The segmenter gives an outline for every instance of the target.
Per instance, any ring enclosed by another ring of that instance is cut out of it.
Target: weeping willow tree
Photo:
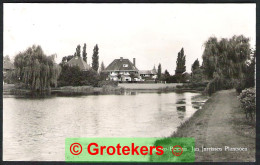
[[[41,47],[33,45],[33,46],[28,48],[24,51],[19,53],[15,56],[14,63],[15,67],[16,75],[20,82],[23,82],[26,86],[32,90],[41,91],[48,90],[52,86],[57,86],[57,80],[61,71],[61,69],[59,65],[57,65],[54,61],[54,57],[57,55],[46,56],[43,51]]]
[[[247,38],[242,35],[238,36],[233,36],[233,37],[229,39],[223,38],[219,41],[214,37],[209,38],[209,40],[205,43],[205,47],[203,55],[203,64],[202,64],[205,70],[205,73],[209,79],[210,79],[214,78],[214,74],[224,78],[229,78],[240,79],[244,77],[245,75],[246,67],[246,63],[250,58],[250,54],[251,50],[250,49],[249,38]]]
[[[208,79],[213,80],[208,85],[208,90],[214,91],[225,88],[230,88],[234,86],[234,84],[230,84],[230,82],[234,82],[239,81],[245,78],[246,74],[247,66],[247,62],[250,58],[250,54],[251,50],[250,49],[249,38],[247,38],[242,35],[238,36],[233,36],[231,39],[223,38],[219,40],[215,37],[211,37],[205,43],[205,48],[203,54],[203,62],[202,66],[205,74]]]

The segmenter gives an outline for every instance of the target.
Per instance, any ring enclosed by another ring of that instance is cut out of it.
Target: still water
[[[46,98],[18,98],[12,97],[3,99],[3,159],[7,161],[9,160],[26,161],[64,161],[65,148],[65,138],[68,137],[166,137],[171,135],[177,128],[180,124],[192,116],[194,112],[202,106],[202,104],[207,100],[198,93],[191,93],[187,92],[183,93],[145,93],[127,92],[123,95],[96,95],[65,97],[57,96]]]

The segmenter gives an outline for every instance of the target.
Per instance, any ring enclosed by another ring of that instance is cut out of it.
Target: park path
[[[209,118],[208,123],[206,128],[205,143],[204,147],[220,147],[223,149],[222,152],[207,152],[203,157],[203,161],[254,161],[254,156],[251,155],[255,153],[252,149],[252,144],[248,141],[254,141],[255,139],[250,138],[239,135],[235,130],[232,123],[234,116],[237,112],[235,112],[241,110],[239,107],[239,102],[237,98],[234,90],[224,90],[219,92],[214,96],[214,100],[210,106],[211,112],[212,112]],[[249,152],[237,151],[225,151],[225,146],[233,147],[237,147],[248,148]]]

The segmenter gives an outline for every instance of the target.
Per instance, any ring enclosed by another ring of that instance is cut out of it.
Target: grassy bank
[[[194,113],[192,117],[184,123],[178,128],[177,132],[173,133],[172,137],[191,137],[195,138],[195,147],[201,149],[195,153],[197,162],[202,161],[221,161],[225,162],[236,161],[255,161],[255,123],[252,123],[246,120],[243,111],[240,107],[235,90],[226,90],[224,91],[220,91],[212,95],[204,105],[203,108]],[[225,150],[225,146],[237,148],[247,148],[247,151],[233,151]],[[209,147],[217,148],[222,148],[222,151],[211,151],[203,152],[203,148],[211,148]]]
[[[118,84],[118,86],[114,85],[103,85],[102,87],[82,86],[68,86],[53,88],[49,91],[45,91],[44,94],[51,95],[49,94],[68,95],[74,95],[101,94],[121,94],[126,90],[134,91],[153,92],[198,92],[198,90],[189,88],[182,88],[183,84],[181,83],[160,84],[160,83],[156,84],[156,83],[152,84],[152,83],[148,84],[142,83],[143,84],[135,83],[121,83],[123,84]],[[15,85],[11,84],[5,84],[3,87],[3,93],[5,96],[8,95],[27,95],[36,94],[36,92],[32,92],[32,91],[28,89],[18,88]]]
[[[79,95],[98,94],[120,94],[125,91],[124,90],[123,88],[114,86],[105,85],[102,87],[83,86],[67,86],[63,87],[53,88],[49,91],[46,91],[41,94],[48,95],[52,94],[65,95]],[[32,91],[28,89],[20,89],[15,87],[15,85],[11,84],[5,84],[3,87],[3,94],[7,96],[8,95],[33,95],[37,93]]]
[[[166,84],[160,83],[146,83],[148,84],[144,83],[122,83],[118,84],[118,86],[124,88],[124,89],[137,90],[154,90],[171,89],[175,89],[177,85],[182,85],[182,83],[170,83]]]
[[[52,89],[52,93],[56,93],[69,95],[78,94],[103,94],[116,93],[120,93],[124,91],[124,89],[119,87],[107,86],[100,87],[84,86],[79,86],[75,87],[71,86],[65,86],[67,87],[63,87]]]

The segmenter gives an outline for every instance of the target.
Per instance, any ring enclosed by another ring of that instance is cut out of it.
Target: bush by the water
[[[100,78],[97,72],[93,70],[85,71],[81,71],[79,67],[77,66],[73,66],[71,67],[67,65],[63,65],[65,66],[62,66],[62,70],[60,76],[58,80],[58,85],[59,87],[66,86],[92,86],[96,87],[98,86],[98,82],[100,79]]]
[[[209,83],[206,81],[202,82],[198,82],[194,83],[196,82],[187,83],[183,83],[183,85],[177,85],[176,88],[179,89],[194,90],[199,91],[203,91],[207,85]]]
[[[13,71],[7,71],[9,72],[5,72],[7,73],[3,75],[3,81],[8,84],[15,84],[17,82],[17,78],[15,72]]]
[[[253,117],[253,114],[255,114],[256,108],[255,97],[256,97],[255,93],[256,94],[255,88],[249,88],[244,90],[243,90],[239,96],[238,97],[241,103],[241,107],[244,109],[246,116],[247,119],[249,114],[250,116],[252,121]]]
[[[98,83],[98,87],[109,86],[117,87],[118,85],[118,81],[99,81]]]
[[[217,91],[221,90],[230,89],[234,87],[235,82],[229,79],[225,79],[220,77],[215,77],[214,79],[207,84],[207,86],[204,91],[206,93],[209,95],[211,95]]]
[[[195,88],[201,88],[199,87],[205,88],[207,86],[208,82],[190,82],[192,83],[188,83],[183,85],[184,87]]]

